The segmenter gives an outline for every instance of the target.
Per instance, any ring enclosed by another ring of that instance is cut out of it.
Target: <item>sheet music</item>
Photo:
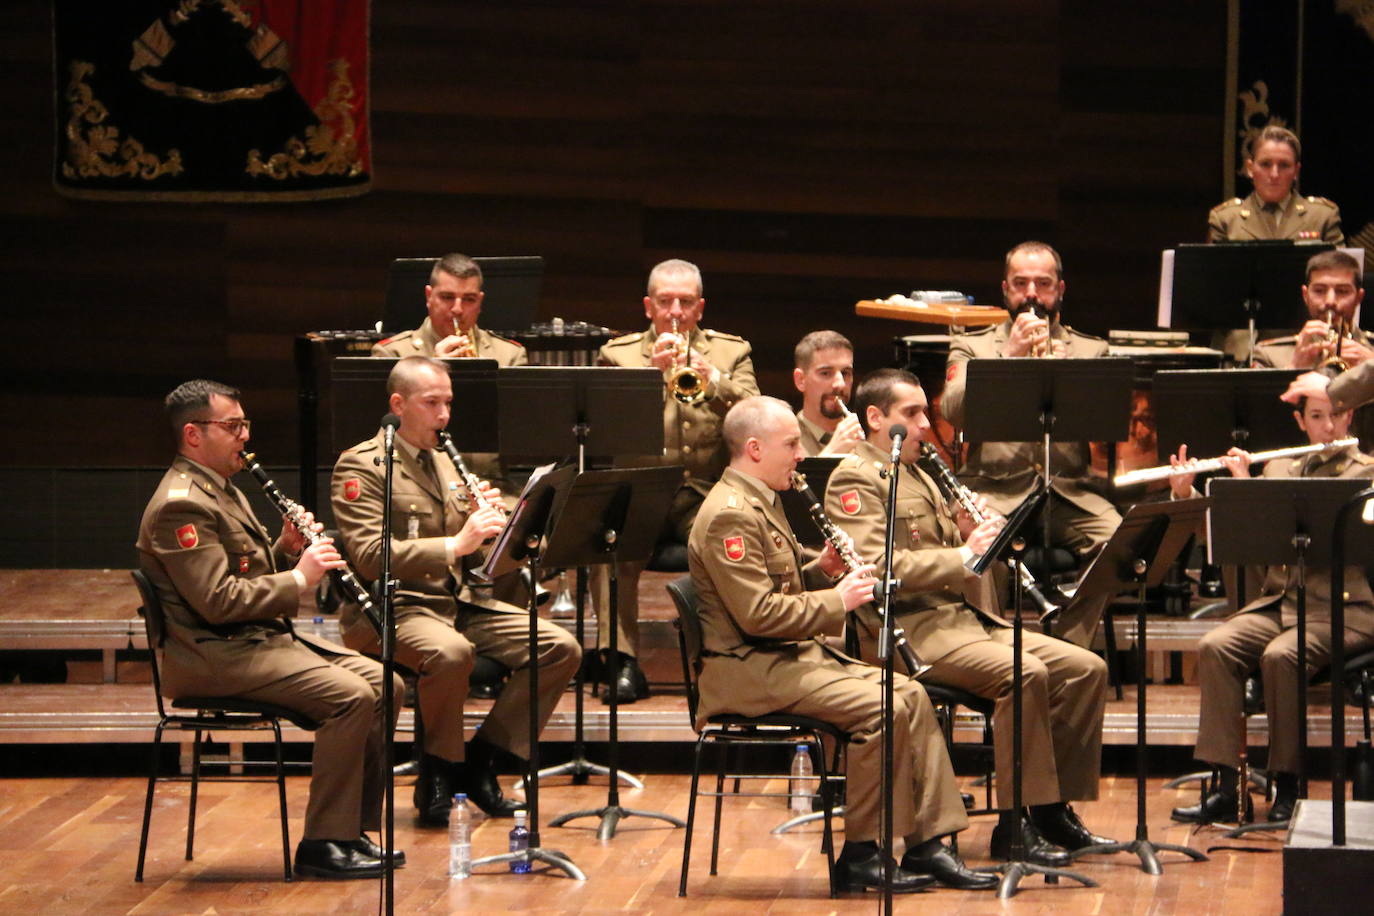
[[[487,549],[485,561],[477,572],[489,580],[505,572],[500,561],[502,557],[509,555],[510,542],[517,532],[524,529],[522,521],[528,510],[528,496],[539,480],[556,468],[556,463],[550,463],[535,468],[522,490],[515,507],[511,512],[504,527]]]

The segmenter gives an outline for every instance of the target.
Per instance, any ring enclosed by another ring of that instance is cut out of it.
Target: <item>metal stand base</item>
[[[783,834],[794,828],[825,818],[825,811],[815,811],[809,813],[798,815],[773,828],[770,832],[775,835]],[[845,806],[836,806],[831,813],[833,817],[842,817],[845,812]]]
[[[1017,860],[1007,862],[997,866],[976,869],[980,871],[1003,874],[997,892],[998,899],[1009,899],[1017,893],[1022,878],[1036,874],[1045,876],[1046,884],[1057,884],[1060,877],[1065,877],[1077,881],[1087,887],[1097,887],[1098,883],[1084,875],[1070,871]]]
[[[1071,854],[1076,858],[1080,856],[1126,852],[1136,855],[1144,872],[1153,876],[1162,875],[1163,868],[1156,854],[1161,851],[1169,851],[1181,853],[1196,861],[1208,861],[1208,856],[1187,846],[1167,843],[1157,843],[1145,838],[1139,838],[1133,841],[1125,843],[1120,842],[1090,846],[1075,851]]]
[[[535,776],[541,782],[552,777],[567,775],[572,775],[571,784],[576,785],[587,785],[590,775],[609,775],[610,768],[603,765],[592,763],[586,759],[579,757],[561,764],[540,770]],[[643,783],[631,774],[621,771],[616,774],[620,781],[635,789],[643,789]],[[523,790],[524,779],[523,777],[513,786],[517,792]]]
[[[665,821],[675,827],[686,827],[686,822],[673,816],[662,813],[626,808],[614,803],[598,809],[589,809],[563,814],[550,821],[550,826],[555,827],[564,825],[572,820],[583,817],[598,817],[602,820],[596,834],[599,840],[609,840],[614,836],[620,820],[630,816],[648,817]]]
[[[1249,833],[1260,832],[1271,832],[1288,831],[1290,824],[1289,819],[1279,821],[1267,821],[1244,824],[1227,831],[1222,835],[1228,838],[1239,838]]]
[[[558,851],[539,848],[532,848],[514,853],[507,853],[480,858],[471,863],[472,868],[491,864],[506,863],[523,860],[531,863],[542,862],[562,871],[569,876],[580,881],[586,881],[586,875],[564,854]]]

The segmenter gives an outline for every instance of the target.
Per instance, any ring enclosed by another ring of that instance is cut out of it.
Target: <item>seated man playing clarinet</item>
[[[382,667],[376,662],[292,626],[302,601],[328,572],[345,566],[331,540],[317,536],[319,527],[306,512],[274,542],[230,479],[243,468],[250,427],[236,389],[208,380],[190,380],[167,395],[165,404],[178,452],[144,511],[137,543],[140,569],[148,576],[165,610],[166,628],[161,671],[165,696],[236,697],[290,708],[321,724],[314,734],[311,786],[303,837],[295,852],[294,869],[298,875],[331,878],[367,878],[382,875],[382,850],[363,833],[379,828],[382,793]],[[399,711],[404,686],[396,678],[391,722]],[[392,852],[396,866],[404,865],[404,853]]]
[[[391,516],[392,576],[400,580],[396,593],[396,660],[418,673],[417,706],[426,728],[414,800],[422,826],[445,826],[454,791],[463,791],[489,816],[510,817],[522,805],[504,798],[493,769],[501,751],[525,759],[536,736],[529,734],[528,704],[537,702],[542,729],[581,659],[580,647],[563,628],[539,621],[539,696],[531,696],[529,682],[528,611],[491,598],[490,587],[474,579],[472,570],[481,557],[481,545],[502,530],[505,516],[493,503],[500,495],[484,483],[478,507],[447,453],[436,449],[439,432],[449,426],[452,386],[445,363],[429,357],[408,357],[398,361],[387,380],[390,411],[401,420],[396,434]],[[331,500],[342,538],[360,575],[375,581],[381,574],[384,498],[383,433],[343,452],[334,469]],[[472,740],[465,747],[463,711],[476,654],[492,657],[512,670],[511,677]],[[375,630],[355,619],[345,630],[345,642],[371,654],[380,650]]]
[[[1012,629],[998,614],[991,570],[978,579],[964,565],[990,548],[1003,520],[987,509],[985,500],[965,491],[966,509],[953,513],[936,482],[915,463],[930,429],[925,395],[915,375],[900,369],[881,369],[866,376],[858,387],[853,404],[867,437],[833,472],[827,488],[826,513],[852,538],[859,556],[874,557],[883,572],[889,483],[884,474],[893,448],[889,430],[899,423],[909,434],[902,443],[891,571],[901,582],[892,607],[914,650],[930,667],[920,680],[959,688],[996,701],[994,716],[997,790],[1003,810],[992,837],[992,855],[1008,859],[1015,830],[1021,829],[1029,862],[1063,867],[1071,862],[1067,851],[1113,841],[1090,833],[1067,802],[1097,799],[1107,675],[1105,663],[1090,651],[1035,632],[1023,632],[1023,798],[1030,812],[1012,810]],[[855,614],[864,661],[874,662],[881,616],[872,604],[861,606]]]
[[[738,402],[725,417],[723,431],[731,462],[707,496],[694,522],[688,545],[691,574],[699,594],[703,644],[699,682],[701,723],[717,713],[792,713],[828,721],[849,733],[845,843],[837,861],[837,884],[845,888],[882,887],[884,863],[878,851],[881,760],[881,670],[849,658],[828,643],[842,631],[846,612],[872,600],[872,565],[847,566],[832,542],[814,562],[802,566],[800,549],[776,492],[790,488],[795,465],[803,458],[798,424],[785,401],[756,395]],[[894,893],[915,890],[932,882],[968,889],[996,887],[997,876],[971,871],[940,838],[966,828],[967,820],[935,713],[919,683],[897,673],[895,687],[893,834],[906,837],[906,849],[895,877]]]
[[[1272,821],[1289,820],[1297,797],[1298,717],[1306,712],[1297,708],[1296,568],[1281,566],[1263,569],[1262,594],[1200,640],[1198,652],[1198,677],[1202,697],[1195,757],[1220,769],[1219,785],[1200,804],[1176,808],[1171,814],[1176,820],[1201,823],[1236,820],[1240,790],[1238,765],[1244,748],[1244,682],[1257,666],[1262,673],[1269,732],[1268,768],[1276,774],[1277,793],[1267,817]],[[1329,477],[1374,479],[1374,459],[1360,452],[1354,444],[1338,445],[1349,434],[1350,411],[1335,411],[1323,392],[1316,391],[1301,399],[1293,416],[1312,445],[1338,444],[1335,448],[1293,458],[1274,458],[1265,465],[1263,475],[1270,478]],[[1307,672],[1328,664],[1331,650],[1330,605],[1332,577],[1328,568],[1306,569]],[[1348,654],[1374,645],[1374,601],[1364,568],[1348,567],[1345,574],[1346,599],[1344,644]],[[1234,477],[1249,477],[1253,456],[1234,447],[1221,462]],[[1170,477],[1172,495],[1179,499],[1197,495],[1190,472]],[[1185,470],[1197,466],[1183,445],[1170,463]]]

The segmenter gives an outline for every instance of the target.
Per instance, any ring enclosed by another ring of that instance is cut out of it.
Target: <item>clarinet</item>
[[[486,499],[480,489],[480,479],[468,469],[463,459],[454,445],[450,434],[445,430],[438,430],[437,435],[438,441],[450,458],[469,493],[469,498],[473,509],[491,508],[496,510],[504,520],[507,514],[504,504]]]
[[[948,497],[954,499],[976,524],[980,524],[988,518],[978,509],[973,492],[961,483],[933,446],[923,441],[920,445],[921,460]],[[1038,586],[1031,572],[1022,564],[1017,564],[1019,579],[1022,588],[1035,605],[1042,619],[1057,612],[1059,607],[1048,601]]]
[[[809,486],[803,474],[793,471],[791,475],[792,487],[806,502],[809,514],[827,542],[832,546],[843,562],[848,573],[866,564],[853,549],[852,544],[840,531],[826,514],[818,498]],[[903,629],[894,622],[892,628],[895,646],[912,677],[918,677],[932,666],[922,661],[908,642]],[[881,613],[882,602],[875,602]]]
[[[305,508],[285,495],[257,460],[254,453],[240,451],[246,468],[257,480],[270,500],[278,510],[300,533],[312,547],[327,538],[323,533],[310,530],[304,523]],[[331,571],[331,577],[345,588],[379,636],[383,633],[382,620],[368,590],[350,569],[346,568]]]

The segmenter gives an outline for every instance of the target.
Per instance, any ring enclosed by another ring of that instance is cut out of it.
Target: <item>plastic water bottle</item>
[[[312,634],[323,639],[326,635],[325,621],[323,616],[315,616],[312,620]]]
[[[790,798],[789,808],[795,813],[808,813],[812,809],[810,782],[813,773],[808,744],[799,744],[796,748],[791,767],[789,788]]]
[[[451,880],[464,879],[471,875],[471,844],[470,840],[471,814],[465,793],[454,794],[452,808],[449,820],[449,835],[450,849],[448,874]]]
[[[527,812],[523,809],[519,809],[514,812],[515,824],[509,833],[509,853],[516,853],[524,852],[529,846],[529,830],[526,824]],[[530,863],[528,859],[511,860],[508,867],[512,873],[525,874],[530,872]]]

